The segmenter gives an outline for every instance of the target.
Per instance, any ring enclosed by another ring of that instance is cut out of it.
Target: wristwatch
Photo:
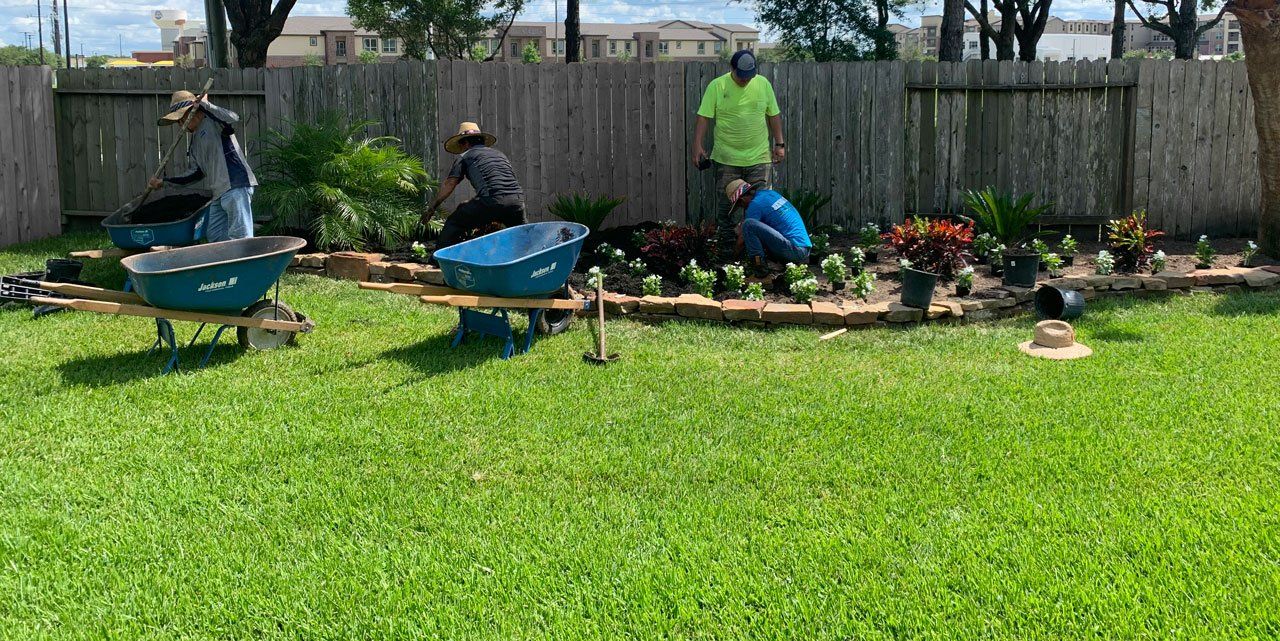
[[[786,146],[785,142],[775,142],[773,147],[785,148]]]

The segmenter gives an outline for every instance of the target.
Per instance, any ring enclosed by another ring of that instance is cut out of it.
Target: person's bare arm
[[[436,196],[426,210],[422,215],[421,220],[423,225],[429,223],[441,203],[449,198],[455,189],[460,183],[460,178],[448,177],[442,182]]]
[[[705,116],[697,115],[696,120],[692,153],[692,161],[695,166],[698,165],[701,160],[707,156],[704,146],[704,141],[709,122]]]
[[[781,114],[767,117],[767,122],[773,139],[772,154],[774,162],[780,162],[785,159],[785,146],[779,147],[779,143],[785,144],[785,140],[783,136],[782,123]]]

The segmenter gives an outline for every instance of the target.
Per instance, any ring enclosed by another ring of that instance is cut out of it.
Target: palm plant
[[[778,192],[796,208],[807,230],[811,233],[818,231],[823,227],[818,221],[818,212],[831,203],[832,199],[831,195],[824,195],[817,192],[804,189],[798,189],[792,190],[782,189]]]
[[[567,195],[557,195],[556,199],[548,206],[548,210],[553,214],[564,220],[581,224],[587,227],[591,233],[596,233],[613,210],[624,202],[626,198],[603,196],[592,198],[584,193],[580,194],[576,193]]]
[[[1033,207],[1031,203],[1035,194],[1026,194],[1016,199],[1009,193],[997,191],[994,187],[988,187],[982,190],[967,190],[964,196],[965,204],[973,215],[969,220],[974,223],[977,231],[994,237],[997,243],[1011,248],[1020,246],[1029,239],[1039,236],[1042,233],[1028,229],[1039,217],[1052,210],[1054,204],[1048,203]]]
[[[402,244],[419,230],[420,194],[435,187],[420,159],[406,154],[397,147],[399,140],[389,137],[362,138],[364,128],[374,123],[365,120],[344,125],[341,114],[327,113],[313,123],[290,123],[292,131],[289,135],[272,129],[263,151],[261,168],[264,179],[257,192],[260,202],[275,213],[268,227],[276,230],[304,228],[311,231],[318,246],[323,249],[344,248],[363,250],[371,246],[390,247]]]

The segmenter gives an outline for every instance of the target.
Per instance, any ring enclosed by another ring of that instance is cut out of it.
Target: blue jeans
[[[798,263],[807,263],[810,251],[808,247],[800,247],[773,228],[757,219],[746,219],[742,225],[743,240],[746,252],[749,257],[766,257],[766,252],[782,261]]]
[[[206,212],[204,222],[204,235],[208,242],[215,242],[245,238],[252,238],[254,234],[251,201],[253,187],[230,188],[211,203]]]

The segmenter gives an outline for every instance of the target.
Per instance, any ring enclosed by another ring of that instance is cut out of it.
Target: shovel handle
[[[598,321],[599,325],[598,338],[599,355],[601,359],[607,359],[605,332],[605,308],[603,298],[603,273],[597,277],[597,289],[596,302],[598,310]]]
[[[209,78],[206,82],[201,91],[193,103],[187,107],[179,124],[180,129],[184,128],[186,123],[193,114],[198,106],[208,94],[213,84],[213,79]],[[175,137],[173,142],[161,160],[159,165],[152,178],[159,179],[182,137],[180,135]],[[149,185],[143,199],[150,194],[153,190]]]

